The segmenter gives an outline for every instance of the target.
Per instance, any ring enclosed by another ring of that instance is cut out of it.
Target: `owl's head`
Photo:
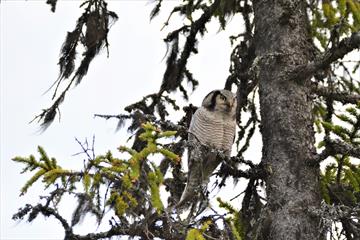
[[[214,90],[207,94],[202,103],[202,106],[206,108],[207,110],[212,111],[217,111],[225,113],[228,113],[232,115],[235,114],[237,101],[236,100],[236,95],[230,91],[226,90]]]

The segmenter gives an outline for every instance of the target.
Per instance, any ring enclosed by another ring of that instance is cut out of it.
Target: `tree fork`
[[[308,240],[323,239],[320,218],[314,216],[307,210],[311,207],[319,208],[321,200],[319,182],[319,171],[318,167],[309,166],[308,161],[314,158],[316,151],[314,145],[315,141],[314,136],[310,76],[297,82],[290,78],[291,73],[297,66],[309,63],[312,59],[310,29],[306,12],[306,1],[298,0],[287,0],[268,1],[254,0],[255,39],[256,53],[258,65],[261,123],[261,129],[263,141],[263,163],[268,172],[266,182],[267,205],[264,209],[259,229],[254,229],[255,239],[272,239],[276,240],[295,239]]]

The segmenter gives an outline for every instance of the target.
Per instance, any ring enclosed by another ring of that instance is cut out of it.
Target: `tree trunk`
[[[255,17],[255,36],[256,54],[258,58],[259,74],[259,85],[261,116],[261,129],[263,140],[263,162],[268,174],[266,178],[266,190],[268,202],[266,209],[265,220],[262,227],[262,237],[256,237],[262,239],[287,240],[292,239],[307,240],[322,239],[319,218],[315,217],[307,210],[311,207],[319,208],[321,199],[319,192],[319,168],[311,167],[305,163],[315,155],[312,109],[312,100],[309,87],[311,79],[304,79],[300,82],[288,78],[290,72],[298,65],[308,63],[311,59],[311,45],[309,25],[305,7],[306,1],[300,0],[255,0],[253,5]]]

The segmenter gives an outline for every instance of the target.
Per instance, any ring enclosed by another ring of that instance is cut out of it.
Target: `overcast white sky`
[[[110,114],[122,113],[124,107],[141,99],[144,95],[156,92],[159,88],[165,68],[165,59],[166,48],[162,39],[166,37],[167,33],[182,23],[179,19],[172,21],[169,28],[160,31],[172,7],[179,1],[169,0],[163,4],[163,13],[150,23],[149,15],[154,5],[146,0],[108,0],[109,4],[108,8],[118,14],[119,19],[111,29],[109,37],[110,47],[110,55],[107,59],[105,51],[91,63],[89,72],[80,85],[70,91],[61,107],[61,121],[56,120],[43,134],[38,134],[39,124],[28,124],[43,108],[51,106],[51,92],[42,95],[56,79],[58,75],[58,55],[67,31],[72,31],[78,18],[83,11],[78,7],[82,1],[70,0],[59,0],[56,12],[52,13],[45,0],[2,0],[0,6],[0,133],[0,239],[16,239],[33,240],[44,239],[63,239],[63,230],[57,221],[52,218],[47,219],[40,217],[30,224],[25,222],[15,223],[11,218],[18,208],[28,203],[37,203],[39,195],[45,194],[39,184],[31,188],[25,196],[19,197],[20,189],[31,175],[20,175],[22,166],[11,161],[14,156],[27,156],[35,153],[38,145],[43,146],[49,155],[57,158],[60,165],[66,168],[75,168],[82,165],[82,157],[72,155],[81,151],[74,137],[82,141],[95,135],[96,139],[95,146],[96,154],[101,154],[108,150],[114,150],[120,145],[125,145],[128,136],[125,131],[115,132],[117,122],[92,117],[95,113]],[[239,20],[234,18],[228,27],[227,32],[219,32],[219,25],[214,23],[209,26],[208,32],[198,47],[200,54],[193,56],[187,65],[201,85],[190,97],[190,102],[196,105],[200,105],[202,98],[211,90],[223,87],[224,81],[228,75],[231,48],[228,35],[240,33],[242,27]],[[258,134],[246,155],[251,159],[259,159],[261,155],[261,142]],[[76,233],[85,233],[93,231],[97,225],[91,224],[84,224],[76,229]],[[221,196],[231,198],[239,192],[228,188],[220,192]],[[66,202],[67,216],[71,215],[73,202]]]
[[[61,121],[55,121],[50,128],[41,135],[37,133],[38,124],[27,124],[33,117],[51,104],[51,93],[43,94],[58,75],[58,59],[60,47],[68,31],[72,31],[81,12],[78,7],[82,1],[59,1],[55,13],[50,12],[50,8],[44,1],[34,0],[5,0],[0,3],[1,17],[1,88],[1,128],[0,157],[1,183],[1,199],[0,239],[63,239],[62,227],[53,218],[45,219],[41,217],[30,224],[25,222],[17,223],[11,220],[11,216],[26,203],[36,203],[44,189],[35,186],[29,189],[27,195],[19,198],[19,190],[31,175],[20,175],[21,166],[12,162],[11,158],[15,156],[26,156],[36,153],[36,147],[41,144],[50,156],[55,156],[61,165],[70,168],[82,164],[82,158],[71,156],[81,150],[75,141],[75,137],[82,140],[96,136],[96,153],[100,154],[124,144],[126,139],[124,131],[114,132],[117,122],[93,118],[93,113],[118,114],[127,105],[141,99],[143,95],[156,92],[160,85],[165,65],[163,58],[167,48],[162,40],[171,28],[159,32],[168,14],[162,15],[150,23],[149,14],[153,6],[147,1],[109,1],[109,8],[118,14],[119,20],[112,28],[109,35],[110,49],[110,57],[106,58],[105,52],[91,63],[89,72],[80,85],[70,91],[61,107]],[[228,74],[230,49],[229,34],[218,32],[218,24],[213,24],[204,40],[199,46],[200,54],[193,57],[188,64],[196,79],[200,80],[200,87],[191,95],[191,102],[198,106],[205,94],[214,89],[222,87]],[[164,12],[168,13],[176,1],[165,1]],[[232,34],[237,33],[241,26],[232,23],[229,30]],[[88,231],[95,226],[85,226],[78,231]],[[260,154],[260,148],[253,154]],[[181,22],[173,22],[176,26]]]

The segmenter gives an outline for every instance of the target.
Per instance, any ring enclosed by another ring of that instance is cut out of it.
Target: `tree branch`
[[[360,208],[359,204],[358,206],[351,207],[343,205],[329,205],[325,203],[322,203],[320,208],[316,208],[312,207],[309,208],[308,211],[316,216],[320,216],[325,219],[334,220],[340,220],[346,218],[346,219],[350,219],[360,214]]]
[[[113,226],[107,231],[100,232],[96,233],[91,233],[84,235],[78,235],[74,234],[68,239],[75,240],[95,240],[108,238],[109,239],[115,236],[122,236],[126,235],[132,237],[141,237],[141,239],[147,240],[154,239],[154,237],[163,239],[167,239],[180,240],[185,238],[184,234],[183,236],[184,228],[179,231],[181,227],[185,227],[185,225],[181,226],[177,223],[177,229],[170,229],[166,234],[160,226],[156,226],[156,221],[166,221],[171,220],[164,214],[160,215],[156,213],[152,213],[152,214],[145,216],[145,219],[134,223],[128,226],[129,225],[123,226],[120,222],[120,225]],[[173,224],[172,222],[168,224]]]
[[[33,206],[33,211],[37,211],[41,212],[44,216],[48,217],[52,215],[53,216],[59,221],[60,221],[65,231],[65,238],[66,240],[68,236],[72,236],[73,234],[73,230],[72,228],[62,216],[54,209],[50,207],[41,205],[42,204],[39,204],[34,207]]]
[[[219,170],[218,175],[222,177],[232,176],[234,178],[256,179],[262,179],[266,176],[266,172],[260,163],[258,166],[252,163],[249,163],[250,161],[245,160],[240,157],[231,157],[229,158],[224,155],[221,151],[217,151],[217,155],[223,160],[221,166]],[[233,166],[234,162],[247,164],[251,167],[249,169],[245,170],[238,169],[237,167]],[[220,184],[221,185],[224,183]]]
[[[344,39],[336,46],[326,51],[324,54],[308,64],[298,66],[291,75],[290,78],[297,81],[308,78],[312,76],[319,70],[325,68],[333,62],[344,57],[348,53],[356,49],[360,49],[360,31],[354,33],[349,37]]]
[[[328,157],[337,154],[341,154],[351,156],[360,159],[360,147],[352,146],[352,145],[336,139],[337,140],[327,140],[326,148],[320,154],[316,155],[315,160],[310,162],[311,165],[317,165],[319,164]]]
[[[348,92],[340,91],[333,91],[332,89],[322,86],[320,86],[316,84],[315,83],[313,87],[312,85],[312,92],[320,96],[321,96],[332,99],[333,100],[338,101],[344,104],[350,103],[353,104],[357,104],[360,100],[360,95],[358,94],[349,94]]]
[[[332,147],[333,147],[336,154],[345,154],[350,156],[355,157],[360,159],[360,147],[355,147],[347,143],[343,142],[339,140],[335,140],[331,142]]]
[[[160,89],[160,92],[166,91],[169,92],[174,91],[178,86],[179,88],[183,79],[184,73],[186,70],[186,65],[191,53],[194,52],[198,52],[195,48],[197,40],[196,37],[198,33],[205,31],[205,26],[207,22],[211,19],[214,13],[218,8],[220,4],[221,0],[215,0],[210,6],[206,8],[201,16],[195,21],[191,25],[189,30],[187,25],[180,28],[180,29],[169,34],[165,41],[166,42],[176,42],[175,46],[177,47],[173,50],[173,54],[170,54],[167,62],[167,66]],[[178,34],[184,30],[190,31],[187,37],[181,54],[178,53]],[[180,56],[178,59],[178,54]]]

